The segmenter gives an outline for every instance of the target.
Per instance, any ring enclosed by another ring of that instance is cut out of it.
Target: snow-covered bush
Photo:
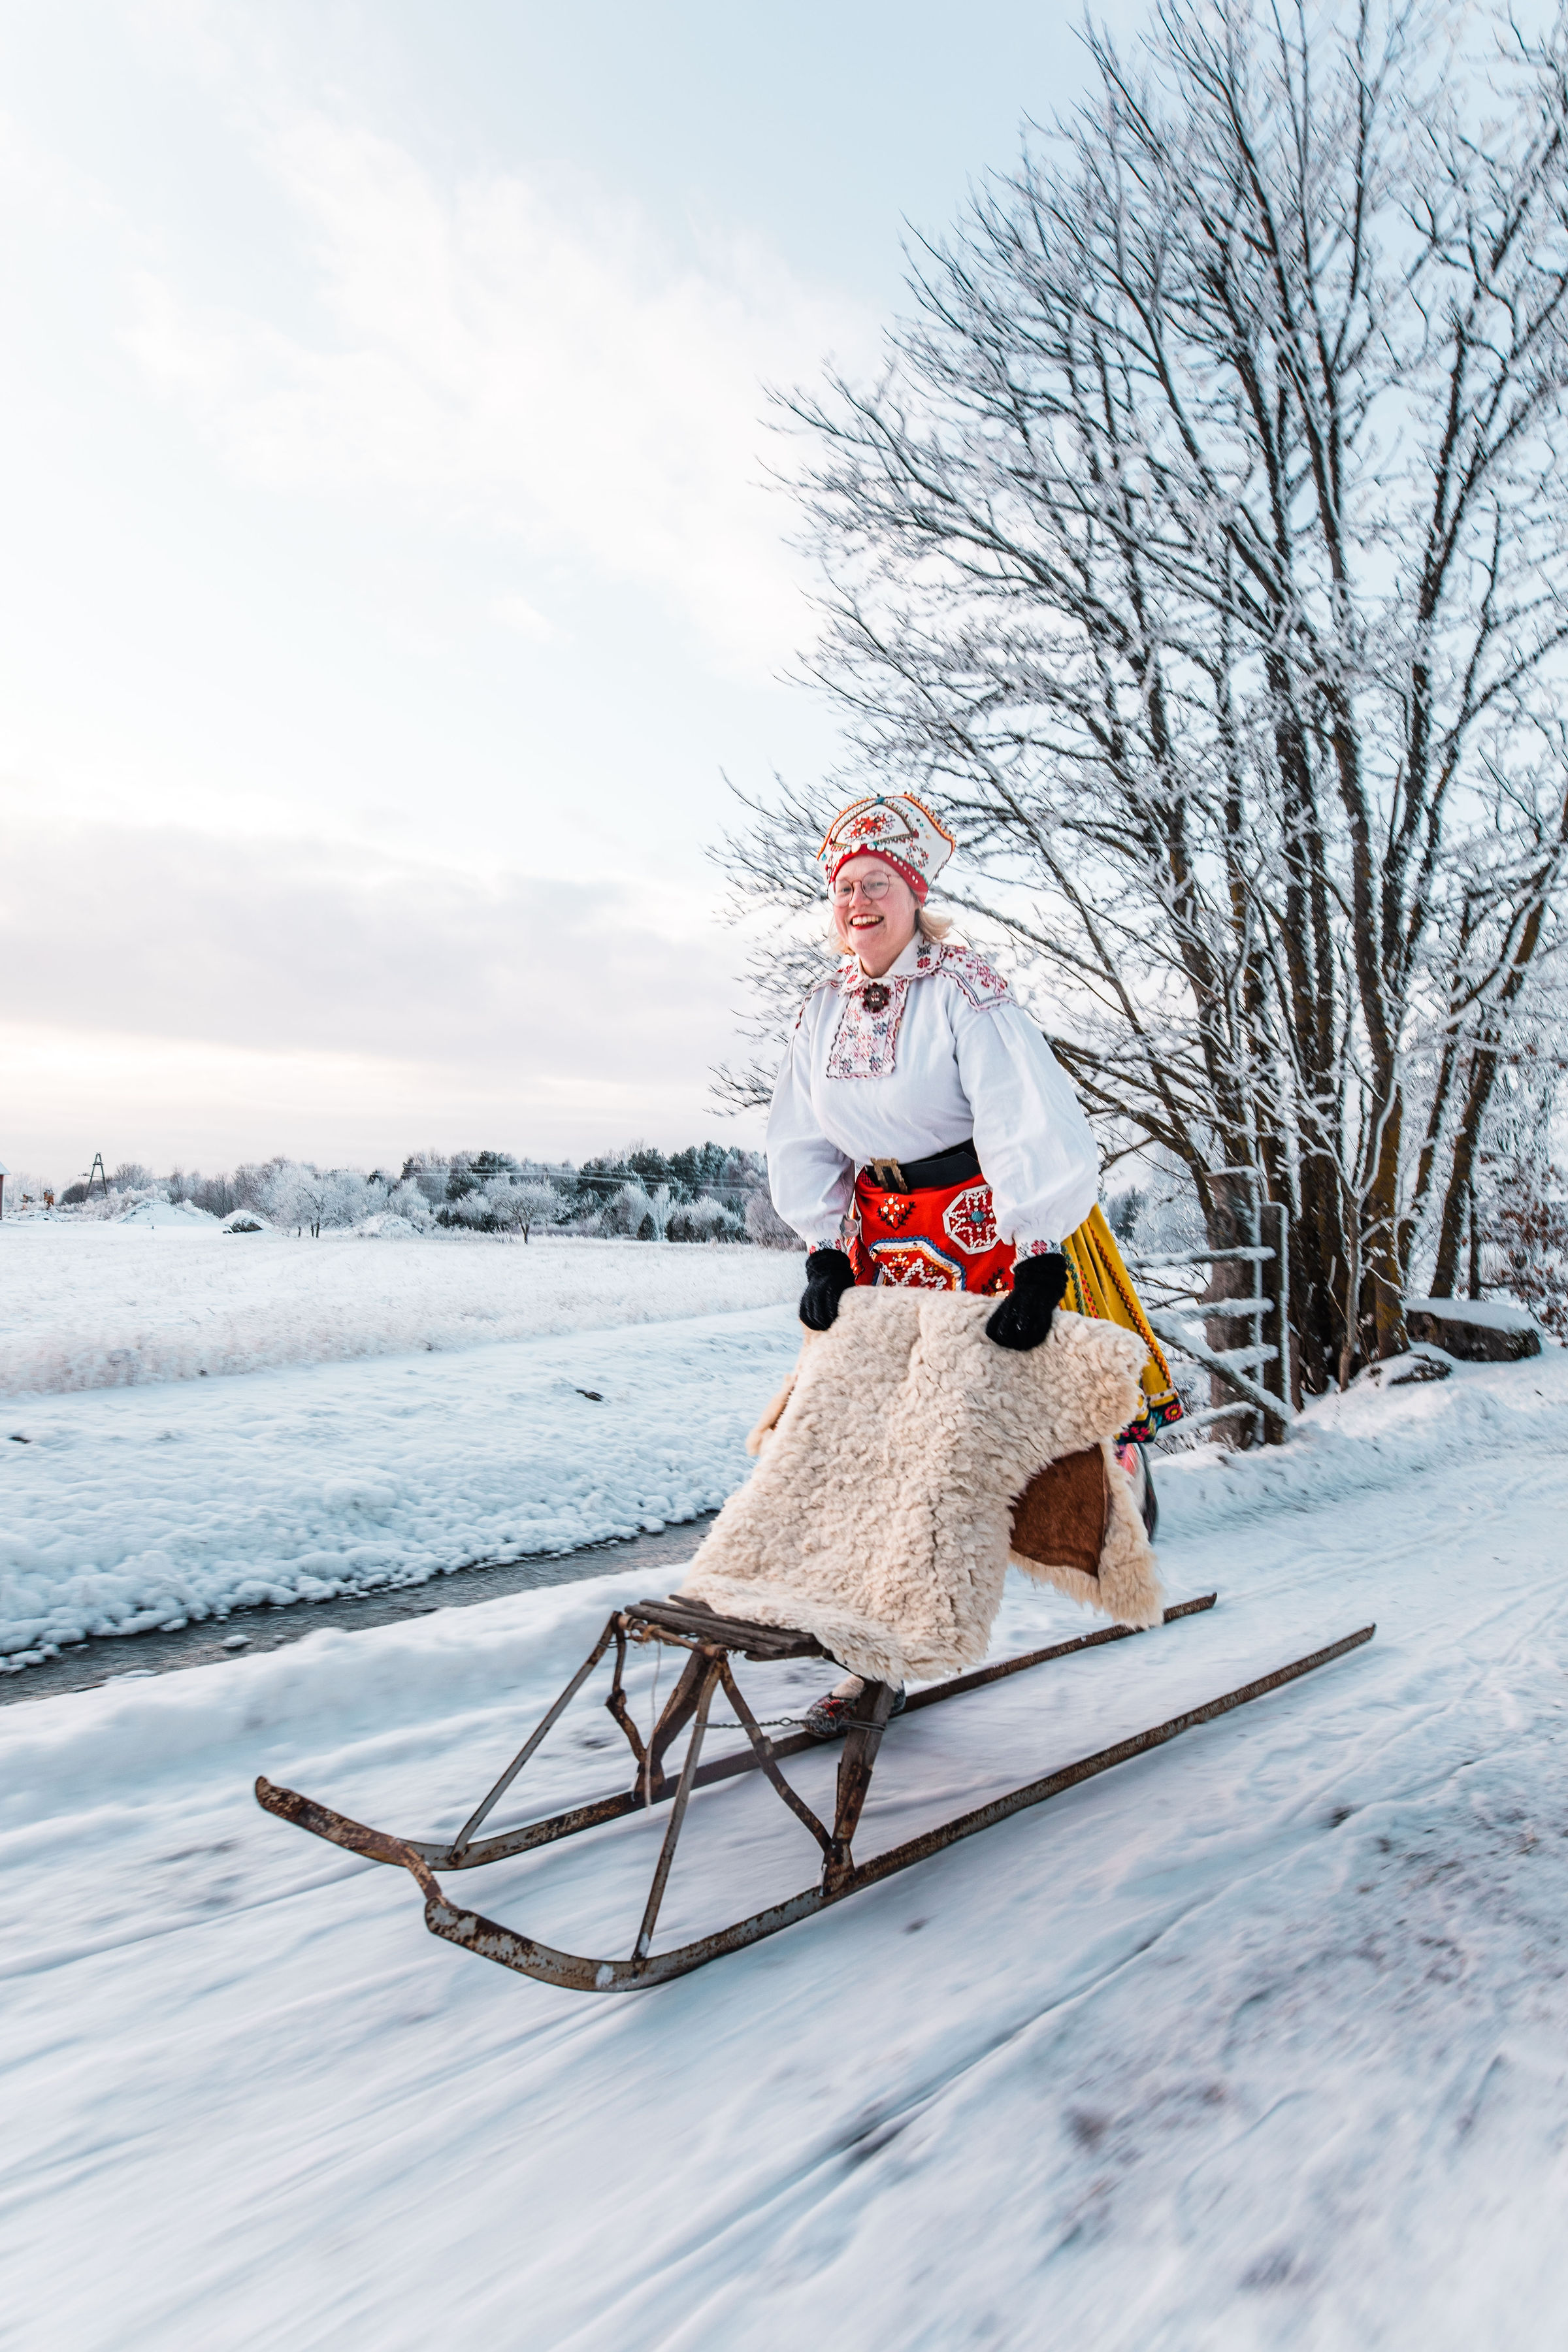
[[[416,1232],[428,1231],[435,1221],[427,1196],[416,1181],[400,1181],[386,1191],[385,1208],[389,1213],[402,1218]]]
[[[745,1229],[742,1219],[711,1196],[703,1196],[693,1202],[677,1205],[670,1214],[667,1237],[673,1242],[702,1243],[737,1240],[743,1236]]]
[[[446,1227],[461,1227],[477,1231],[485,1229],[490,1224],[492,1213],[487,1194],[482,1188],[475,1188],[437,1212],[437,1222]]]
[[[773,1249],[804,1251],[806,1245],[797,1234],[779,1216],[766,1190],[761,1189],[750,1192],[744,1211],[744,1228],[749,1238],[755,1245]]]
[[[605,1234],[633,1238],[652,1238],[655,1234],[653,1203],[648,1194],[639,1183],[627,1182],[605,1202],[598,1213],[599,1227]]]
[[[166,1202],[167,1195],[163,1186],[150,1184],[143,1186],[128,1186],[122,1189],[112,1188],[106,1193],[95,1188],[89,1196],[75,1206],[75,1214],[81,1218],[100,1221],[120,1220],[130,1211],[142,1204],[154,1202]]]

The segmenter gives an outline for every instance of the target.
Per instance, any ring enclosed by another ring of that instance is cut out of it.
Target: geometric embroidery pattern
[[[882,1223],[896,1231],[904,1225],[913,1213],[915,1203],[909,1196],[890,1194],[882,1196],[877,1205],[878,1215]]]
[[[869,1255],[875,1265],[874,1284],[946,1291],[962,1291],[964,1286],[963,1265],[923,1237],[906,1242],[875,1242],[869,1245]]]
[[[993,1195],[989,1184],[983,1181],[969,1187],[955,1195],[945,1209],[942,1219],[943,1232],[960,1249],[971,1255],[982,1255],[995,1246],[997,1238]]]
[[[842,986],[843,1005],[826,1061],[826,1076],[839,1079],[878,1078],[891,1075],[895,1067],[897,1041],[910,980],[901,975],[882,986],[878,1009],[873,1011],[867,1003],[863,987]]]
[[[984,1009],[1005,1001],[1010,993],[1007,982],[974,950],[954,946],[946,949],[942,959],[942,971],[956,983],[972,1006]]]
[[[842,1080],[890,1076],[896,1067],[897,1039],[912,982],[942,972],[952,980],[972,1008],[984,1010],[1009,1001],[1008,983],[972,949],[921,939],[912,971],[872,983],[847,957],[827,984],[841,997],[841,1010],[826,1061],[826,1076]]]

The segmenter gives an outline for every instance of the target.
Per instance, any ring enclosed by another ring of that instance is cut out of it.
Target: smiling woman
[[[838,813],[820,846],[841,965],[803,1004],[774,1094],[768,1129],[768,1173],[775,1206],[810,1247],[801,1318],[810,1330],[828,1329],[848,1286],[891,1285],[995,1296],[985,1334],[1001,1349],[1029,1352],[1048,1339],[1058,1303],[1135,1330],[1148,1349],[1142,1409],[1120,1438],[1121,1457],[1152,1523],[1152,1493],[1141,1447],[1182,1414],[1168,1369],[1098,1205],[1098,1150],[1070,1083],[1004,979],[973,950],[948,940],[950,925],[926,913],[927,893],[955,845],[944,824],[911,793],[862,798]],[[859,1689],[857,1682],[815,1709],[821,1736],[830,1736]]]
[[[1058,1242],[1088,1217],[1097,1192],[1098,1153],[1072,1087],[1000,976],[972,950],[947,942],[947,926],[924,912],[928,889],[952,853],[952,836],[924,803],[906,793],[857,801],[834,819],[821,847],[837,942],[845,954],[837,972],[806,1000],[774,1098],[769,1128],[770,1176],[778,1210],[831,1265],[816,1268],[815,1277],[1005,1293],[1015,1290],[1015,1267],[1039,1258],[1049,1266],[1023,1287],[1056,1286],[1054,1297],[1007,1345],[1038,1345],[1068,1276]],[[922,1234],[915,1197],[934,1186],[955,1188],[939,1233]],[[833,1318],[827,1299],[816,1301],[807,1320]],[[994,1337],[1016,1321],[998,1313]]]

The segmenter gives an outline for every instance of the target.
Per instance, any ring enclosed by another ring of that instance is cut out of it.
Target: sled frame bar
[[[358,1827],[362,1835],[395,1844],[397,1853],[383,1855],[318,1826],[316,1818],[347,1822],[347,1818],[261,1779],[257,1783],[258,1799],[267,1810],[354,1851],[403,1864],[405,1852],[434,1870],[448,1871],[480,1867],[550,1844],[669,1800],[675,1790],[658,1762],[651,1776],[639,1769],[637,1787],[476,1842],[474,1834],[619,1633],[615,1682],[605,1705],[625,1732],[640,1769],[646,1753],[659,1760],[694,1710],[698,1664],[689,1662],[646,1749],[619,1694],[624,1669],[626,1629],[613,1615],[588,1657],[462,1830],[451,1843],[421,1842]],[[1072,1654],[1135,1637],[1140,1629],[1112,1626],[976,1670],[913,1693],[906,1699],[905,1715]],[[727,1691],[751,1747],[701,1764],[694,1776],[693,1788],[706,1787],[821,1748],[823,1744],[807,1733],[779,1740],[765,1738],[731,1678]],[[1165,1624],[1211,1610],[1217,1597],[1211,1592],[1165,1609]],[[818,1823],[813,1833],[821,1841],[828,1835]]]
[[[637,1948],[627,1959],[597,1959],[561,1951],[447,1901],[423,1851],[411,1843],[357,1823],[300,1795],[258,1779],[255,1791],[263,1808],[365,1858],[407,1868],[425,1895],[425,1921],[430,1932],[513,1970],[571,1990],[630,1990],[669,1980],[787,1927],[958,1843],[1332,1663],[1371,1641],[1376,1629],[1371,1622],[1304,1657],[973,1810],[856,1866],[848,1850],[892,1700],[891,1687],[878,1685],[870,1717],[850,1731],[841,1755],[835,1832],[820,1882],[777,1905],[694,1941],[657,1955],[647,1948],[691,1789],[700,1778],[696,1759],[713,1687],[730,1678],[722,1650],[710,1650],[694,1712],[698,1715]],[[1103,1634],[1003,1664],[1012,1672],[1108,1637]],[[983,1677],[963,1677],[921,1696],[931,1701]],[[1183,1615],[1214,1603],[1212,1595],[1181,1609]]]
[[[262,1808],[363,1857],[409,1870],[423,1892],[429,1931],[521,1972],[573,1990],[626,1990],[666,1980],[763,1937],[986,1828],[1337,1659],[1373,1638],[1373,1624],[1274,1673],[967,1813],[858,1867],[851,1848],[895,1696],[891,1685],[868,1682],[862,1697],[868,1712],[850,1725],[840,1753],[834,1824],[829,1832],[778,1769],[778,1758],[820,1745],[808,1736],[775,1744],[768,1739],[738,1686],[729,1658],[732,1649],[754,1657],[822,1654],[811,1637],[718,1619],[705,1609],[674,1601],[645,1604],[613,1614],[593,1650],[451,1845],[443,1848],[382,1832],[260,1778],[255,1790]],[[671,1811],[633,1953],[625,1960],[595,1960],[558,1951],[446,1900],[434,1869],[477,1867],[579,1832],[668,1798]],[[814,1837],[824,1857],[820,1883],[787,1901],[670,1952],[654,1956],[650,1948],[693,1789],[760,1768],[780,1798]],[[623,1727],[637,1766],[634,1790],[474,1843],[474,1833],[614,1642],[616,1659],[606,1708]],[[646,1744],[626,1708],[623,1678],[628,1639],[684,1648],[688,1663]],[[1136,1629],[1115,1627],[974,1671],[913,1695],[907,1713],[1081,1650],[1131,1637]],[[711,1701],[720,1687],[733,1706],[749,1748],[700,1766]],[[662,1772],[662,1755],[689,1719],[693,1725],[679,1780],[672,1785]],[[1215,1602],[1212,1593],[1165,1610],[1163,1622],[1205,1612]]]

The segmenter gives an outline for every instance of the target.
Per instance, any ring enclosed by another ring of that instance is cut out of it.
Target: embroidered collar
[[[885,974],[874,977],[862,971],[857,958],[847,957],[838,969],[834,983],[843,1002],[826,1064],[826,1076],[837,1078],[875,1078],[891,1076],[895,1066],[898,1035],[911,983],[941,969],[944,957],[943,946],[917,934]]]
[[[886,973],[875,977],[865,972],[853,954],[845,955],[837,967],[833,983],[840,996],[863,997],[868,989],[878,987],[887,990],[889,995],[895,992],[893,983],[928,976],[941,968],[946,951],[942,942],[929,940],[918,932]]]

